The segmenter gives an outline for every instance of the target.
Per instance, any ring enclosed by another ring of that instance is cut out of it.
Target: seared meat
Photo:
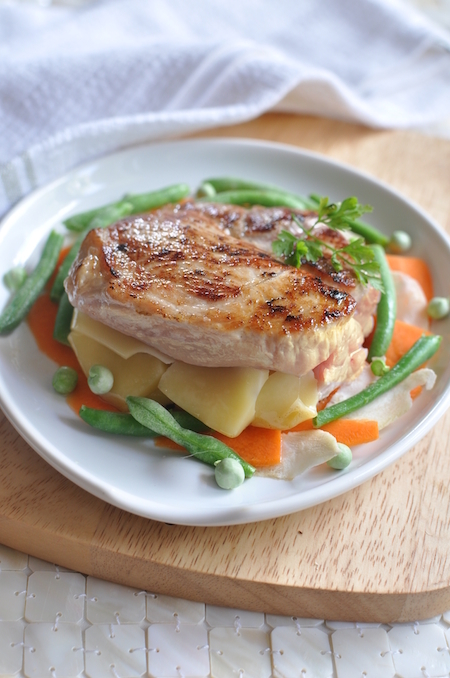
[[[353,318],[356,302],[349,293],[326,284],[316,274],[284,265],[251,243],[229,234],[206,209],[199,210],[185,208],[168,209],[123,220],[107,229],[90,231],[65,283],[71,303],[90,316],[127,334],[134,336],[174,358],[188,363],[206,366],[247,366],[301,375],[342,352],[342,347],[360,347],[363,339],[361,329]]]
[[[272,243],[283,229],[288,231],[298,238],[304,237],[304,232],[294,219],[294,215],[307,230],[314,225],[317,219],[316,212],[295,210],[283,207],[274,207],[270,208],[255,206],[249,209],[238,206],[216,203],[196,203],[188,202],[175,208],[180,215],[185,212],[205,214],[213,218],[221,229],[239,239],[243,239],[272,254]],[[352,271],[344,267],[342,271],[336,272],[331,264],[330,257],[324,256],[317,261],[303,266],[304,270],[310,270],[314,275],[319,275],[323,282],[352,295],[357,303],[354,316],[361,326],[365,337],[369,335],[373,328],[373,319],[380,296],[379,291],[370,286],[365,287],[358,283]],[[314,235],[338,249],[348,244],[348,239],[345,233],[330,228],[319,223],[314,230]],[[162,209],[161,213],[173,211],[173,207]]]

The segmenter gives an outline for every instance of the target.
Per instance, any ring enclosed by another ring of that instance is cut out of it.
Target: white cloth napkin
[[[124,146],[251,119],[272,108],[331,117],[378,127],[403,127],[425,125],[448,116],[450,108],[450,51],[446,36],[395,0],[254,0],[98,0],[77,8],[57,7],[46,8],[25,4],[0,3],[0,215],[22,196],[79,163]]]

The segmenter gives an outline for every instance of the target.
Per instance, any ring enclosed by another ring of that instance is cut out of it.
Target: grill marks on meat
[[[179,213],[187,212],[194,212],[207,215],[214,219],[220,228],[238,239],[243,239],[272,254],[272,243],[278,236],[282,230],[286,230],[298,238],[304,237],[304,230],[295,222],[295,218],[307,229],[311,228],[317,220],[317,214],[312,211],[302,211],[284,207],[268,207],[254,206],[249,209],[237,206],[215,203],[193,203],[187,202],[176,208]],[[310,265],[312,272],[316,271],[323,276],[328,276],[327,282],[331,284],[336,283],[345,285],[349,291],[357,286],[357,281],[351,269],[344,269],[338,272],[333,269],[329,256],[323,256],[316,263]],[[314,234],[325,242],[338,249],[348,244],[348,240],[342,232],[327,227],[322,224],[315,227]]]
[[[185,207],[157,212],[126,219],[106,229],[90,231],[65,283],[71,303],[92,317],[141,340],[178,360],[205,366],[249,366],[301,375],[328,359],[340,344],[355,334],[355,322],[352,317],[356,301],[347,292],[328,285],[310,272],[285,266],[249,242],[228,233],[212,214]],[[230,209],[228,223],[234,220]]]
[[[295,222],[294,216],[308,230],[316,223],[317,213],[310,211],[291,210],[291,208],[277,207],[268,208],[259,206],[254,206],[248,209],[242,207],[217,203],[196,203],[188,202],[174,208],[179,213],[204,214],[212,218],[221,229],[235,237],[244,240],[273,255],[272,244],[282,230],[286,230],[298,238],[304,237],[303,229]],[[302,269],[318,276],[327,284],[352,295],[357,303],[355,318],[361,326],[364,336],[368,336],[373,328],[373,320],[380,295],[378,291],[370,286],[363,287],[357,280],[351,268],[344,268],[337,273],[332,266],[330,256],[323,256],[313,263],[303,264]],[[314,229],[314,234],[336,250],[348,244],[348,239],[342,231],[332,229],[323,224],[318,224]],[[174,207],[169,207],[168,211],[173,213]]]

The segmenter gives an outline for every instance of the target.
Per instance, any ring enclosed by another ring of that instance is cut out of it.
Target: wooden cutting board
[[[450,609],[450,442],[450,412],[423,440],[392,467],[362,486],[325,504],[279,519],[234,527],[200,528],[162,524],[138,517],[109,505],[85,492],[59,474],[31,449],[0,414],[0,543],[83,573],[147,590],[224,606],[251,609],[277,614],[330,619],[389,622],[420,620]],[[450,142],[402,132],[373,131],[359,126],[292,115],[268,114],[250,123],[218,130],[200,136],[240,136],[284,142],[318,151],[371,173],[411,197],[450,232]]]

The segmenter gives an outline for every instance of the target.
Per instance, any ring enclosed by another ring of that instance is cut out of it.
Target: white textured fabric
[[[16,3],[0,4],[0,215],[24,194],[83,161],[128,145],[250,119],[273,107],[364,123],[376,127],[403,127],[425,125],[444,118],[450,109],[450,51],[444,35],[395,0],[233,0],[226,2],[215,0],[98,0],[79,7],[46,7]]]

